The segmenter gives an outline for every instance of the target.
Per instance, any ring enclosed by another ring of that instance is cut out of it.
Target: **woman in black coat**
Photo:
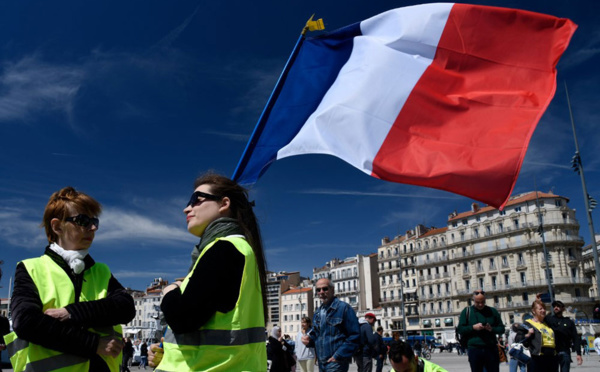
[[[271,334],[268,340],[267,349],[267,359],[272,362],[270,372],[290,372],[293,365],[295,365],[295,362],[291,353],[292,347],[282,338],[281,328],[276,326],[272,330]]]

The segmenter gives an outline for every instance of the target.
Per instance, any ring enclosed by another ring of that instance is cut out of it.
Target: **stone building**
[[[593,301],[589,294],[591,279],[585,275],[582,263],[583,238],[579,236],[579,225],[574,210],[568,207],[568,199],[551,193],[530,192],[511,197],[503,211],[487,206],[481,208],[474,202],[469,211],[449,214],[446,227],[438,228],[419,226],[392,240],[384,238],[378,250],[379,277],[381,289],[380,298],[383,311],[382,325],[386,332],[402,332],[405,323],[408,334],[426,334],[438,336],[441,342],[452,341],[460,311],[470,303],[473,289],[486,290],[487,304],[498,309],[506,325],[521,320],[521,316],[528,312],[536,294],[548,292],[548,278],[556,297],[572,308],[591,309]],[[548,253],[549,278],[547,277],[544,244]]]
[[[335,288],[335,294],[339,299],[348,303],[358,312],[366,310],[376,309],[379,305],[379,286],[377,270],[377,254],[363,255],[358,255],[341,260],[336,258],[328,262],[322,268],[313,268],[313,283],[322,278],[329,278]],[[315,294],[315,309],[319,307],[321,302]]]

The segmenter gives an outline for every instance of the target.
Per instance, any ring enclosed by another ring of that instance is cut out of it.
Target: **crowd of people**
[[[422,345],[417,341],[414,345],[396,338],[388,344],[383,343],[383,329],[379,327],[374,331],[377,316],[369,311],[360,320],[352,307],[336,297],[334,287],[328,278],[319,279],[315,286],[316,295],[321,301],[312,318],[302,317],[300,330],[294,338],[282,334],[281,328],[274,326],[265,342],[266,266],[259,228],[247,190],[228,178],[208,172],[195,181],[193,193],[183,211],[189,233],[201,239],[193,248],[190,267],[184,278],[165,287],[160,307],[168,325],[161,342],[149,345],[124,338],[120,324],[128,324],[135,316],[134,302],[106,265],[95,261],[89,252],[100,225],[101,204],[92,197],[71,187],[66,187],[52,194],[43,213],[42,223],[48,242],[42,256],[21,261],[17,265],[10,308],[13,322],[13,332],[1,323],[5,343],[0,343],[0,351],[8,348],[14,372],[35,371],[44,365],[44,371],[60,371],[128,372],[135,348],[139,350],[141,369],[150,366],[159,372],[263,370],[267,368],[272,372],[313,372],[317,364],[320,371],[348,371],[350,363],[356,363],[359,372],[381,372],[387,359],[395,372],[445,372],[443,368],[421,357]],[[571,363],[571,350],[576,352],[578,365],[582,364],[580,341],[573,322],[562,315],[566,306],[560,301],[553,301],[551,314],[546,314],[546,305],[538,298],[532,304],[530,318],[509,326],[507,343],[502,339],[506,329],[497,310],[486,305],[485,291],[476,290],[469,305],[461,313],[457,329],[472,372],[498,372],[500,362],[509,363],[511,372],[525,369],[535,372],[569,372]],[[600,336],[595,341],[596,350],[600,353]]]

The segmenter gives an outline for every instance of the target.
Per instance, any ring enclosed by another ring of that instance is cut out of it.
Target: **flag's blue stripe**
[[[254,144],[248,144],[247,161],[245,165],[240,162],[239,168],[236,172],[238,182],[242,184],[250,184],[255,182],[275,159],[277,152],[292,140],[312,113],[316,110],[322,99],[335,80],[341,68],[348,60],[352,51],[354,37],[360,36],[360,23],[356,23],[333,32],[305,40],[282,85],[278,97],[274,97],[274,102],[271,110],[266,109],[261,122],[257,124],[256,130],[262,131],[254,134],[255,140],[254,149],[249,148]]]

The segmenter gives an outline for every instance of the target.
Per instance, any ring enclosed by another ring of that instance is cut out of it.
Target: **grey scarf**
[[[192,270],[198,258],[203,250],[208,244],[212,243],[215,239],[231,235],[244,235],[243,231],[236,219],[227,217],[223,217],[215,220],[207,226],[202,236],[199,244],[195,245],[191,255],[192,263],[188,271]]]

